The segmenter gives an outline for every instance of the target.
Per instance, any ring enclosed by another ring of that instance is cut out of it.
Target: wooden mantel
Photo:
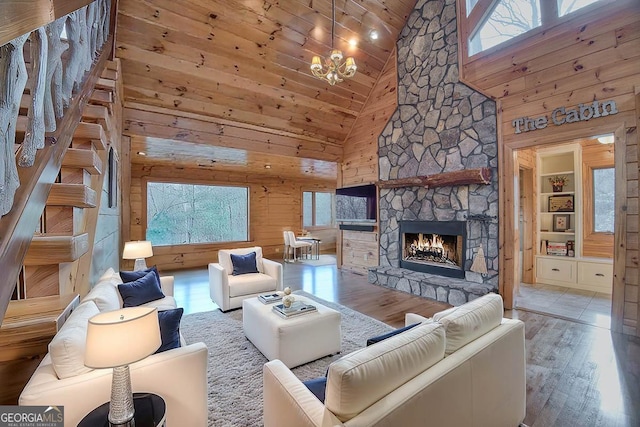
[[[417,186],[423,186],[427,188],[432,188],[448,186],[453,186],[473,184],[490,184],[492,175],[491,168],[477,168],[473,169],[465,169],[457,171],[440,173],[431,175],[397,179],[380,181],[377,184],[379,188],[395,188]]]

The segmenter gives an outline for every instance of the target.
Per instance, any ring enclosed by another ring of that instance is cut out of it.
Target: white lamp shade
[[[161,341],[157,309],[149,307],[130,307],[98,314],[89,319],[87,333],[85,357],[85,366],[92,368],[107,368],[123,366],[143,359],[156,351],[161,346]]]
[[[129,242],[126,242],[124,247],[123,254],[123,259],[142,259],[147,258],[153,256],[152,246],[150,241],[133,241]]]

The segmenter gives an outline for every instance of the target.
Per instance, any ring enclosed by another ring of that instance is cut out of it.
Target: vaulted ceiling
[[[261,152],[260,161],[271,155],[314,159],[330,162],[340,161],[344,141],[395,46],[395,42],[416,0],[336,0],[335,47],[355,58],[358,70],[354,78],[333,86],[312,76],[308,67],[314,55],[326,56],[331,48],[331,0],[120,0],[118,4],[118,24],[116,34],[116,54],[122,61],[124,77],[125,113],[125,132],[132,136],[132,152],[145,151],[146,158],[132,156],[132,162],[146,163],[171,158],[173,162],[192,162],[196,156],[202,166],[224,163],[228,156],[230,165],[249,159],[245,152]],[[372,31],[378,32],[377,41],[370,37]],[[349,44],[351,39],[358,43],[355,48]]]

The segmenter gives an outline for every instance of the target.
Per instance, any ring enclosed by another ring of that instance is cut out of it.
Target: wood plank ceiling
[[[132,163],[153,164],[169,161],[182,166],[263,168],[266,163],[282,164],[285,169],[309,174],[310,166],[302,167],[290,158],[315,159],[313,173],[324,171],[335,177],[335,163],[342,158],[342,147],[393,49],[398,36],[416,0],[336,0],[335,47],[354,57],[359,70],[355,77],[333,87],[309,74],[309,65],[314,55],[326,56],[331,48],[331,0],[120,0],[118,6],[118,23],[116,35],[117,56],[121,58],[123,67],[125,106],[125,133],[132,135]],[[372,30],[380,35],[376,41],[370,37]],[[138,151],[146,152],[146,156],[135,155]],[[350,40],[357,42],[357,48],[349,44]]]

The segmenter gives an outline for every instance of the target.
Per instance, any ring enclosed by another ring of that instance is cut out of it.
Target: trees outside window
[[[147,218],[146,239],[151,241],[153,245],[170,245],[243,241],[248,241],[248,223],[249,191],[247,187],[216,186],[175,183],[149,182],[147,186]]]
[[[592,4],[600,2],[604,4],[604,0],[554,0],[499,0],[491,2],[485,2],[480,5],[477,0],[467,0],[466,5],[467,15],[468,17],[476,6],[486,8],[478,14],[485,17],[472,24],[473,28],[469,28],[468,55],[470,56],[498,45],[541,26],[551,24],[543,21],[543,17],[562,17]]]
[[[603,168],[601,169],[593,169],[593,182],[594,218],[593,225],[594,227],[593,232],[599,232],[614,233],[615,203],[615,168]]]
[[[303,227],[331,227],[334,223],[334,194],[331,192],[313,192],[305,191],[303,194]]]

